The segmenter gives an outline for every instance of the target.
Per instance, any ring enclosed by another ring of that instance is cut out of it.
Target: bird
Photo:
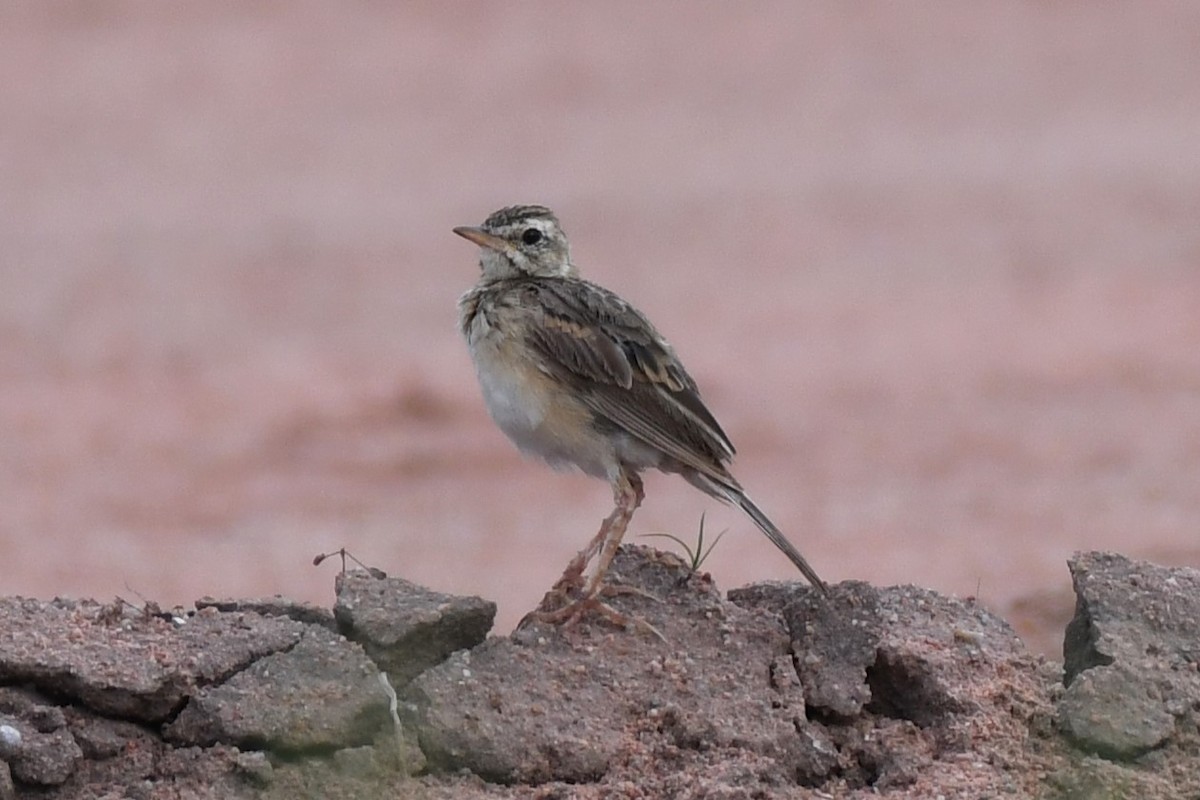
[[[634,513],[645,497],[641,473],[650,469],[679,475],[708,496],[739,507],[817,590],[826,595],[829,590],[810,564],[749,496],[728,469],[736,449],[702,399],[698,388],[671,346],[641,311],[613,292],[581,277],[572,258],[568,239],[556,215],[543,205],[512,205],[493,212],[480,226],[454,227],[453,232],[480,247],[478,282],[458,299],[459,320],[490,417],[521,451],[560,469],[574,468],[610,483],[615,507],[586,547],[570,561],[555,588],[574,597],[559,608],[538,612],[537,618],[548,622],[576,622],[591,608],[621,622],[623,617],[601,601],[604,579]],[[597,563],[585,583],[582,576],[594,557]]]

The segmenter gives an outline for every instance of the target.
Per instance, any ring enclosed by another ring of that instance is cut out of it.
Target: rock
[[[242,612],[248,611],[267,617],[285,617],[302,623],[321,626],[336,632],[337,625],[331,609],[310,603],[296,601],[278,595],[269,598],[251,599],[219,598],[206,597],[196,601],[195,605],[197,610],[213,608],[223,613]]]
[[[103,606],[95,602],[55,601],[47,603],[19,598],[0,598],[0,631],[5,646],[0,647],[0,681],[10,683],[28,682],[50,695],[72,698],[105,715],[151,723],[163,722],[180,707],[194,686],[219,682],[264,655],[291,647],[299,640],[303,625],[284,618],[268,618],[253,614],[220,614],[214,611],[200,613],[182,626],[157,616],[134,612],[121,602]]]
[[[23,737],[19,729],[12,724],[13,720],[0,716],[0,760],[8,761],[16,757],[23,742]]]
[[[69,724],[75,739],[86,758],[97,761],[114,758],[130,747],[135,747],[149,739],[146,729],[130,722],[99,717],[80,710],[73,709],[70,713]]]
[[[1033,785],[1022,771],[1025,761],[1022,743],[1030,728],[1053,716],[1048,687],[1034,660],[1006,622],[974,604],[913,587],[878,588],[850,581],[833,587],[828,598],[801,584],[757,584],[730,592],[731,599],[743,606],[774,611],[785,620],[799,681],[807,703],[808,716],[838,754],[838,773],[853,786],[884,788],[906,787],[918,797],[923,783],[936,787],[950,770],[979,792],[998,784]]]
[[[1148,656],[1166,666],[1183,666],[1200,662],[1200,570],[1162,567],[1146,562],[1136,562],[1114,553],[1077,553],[1068,563],[1076,593],[1076,612],[1068,627],[1064,645],[1065,682],[1068,686],[1084,670],[1118,661],[1138,661]]]
[[[761,608],[780,613],[787,621],[796,656],[795,666],[810,712],[834,717],[851,718],[860,714],[872,697],[867,681],[867,670],[875,663],[880,635],[879,624],[866,624],[878,616],[875,593],[864,584],[843,584],[837,588],[832,601],[811,590],[792,584],[767,583],[753,585],[730,592],[730,599],[742,606]]]
[[[379,775],[380,769],[376,754],[375,748],[370,746],[363,746],[341,749],[335,752],[333,756],[335,768],[343,774],[360,778],[371,778]]]
[[[1165,744],[1182,730],[1195,731],[1200,703],[1200,645],[1200,571],[1183,568],[1166,568],[1108,553],[1077,553],[1069,563],[1077,598],[1075,616],[1069,624],[1064,642],[1064,680],[1068,687],[1060,703],[1059,718],[1064,732],[1079,748],[1113,760],[1133,760]]]
[[[342,634],[363,646],[367,653],[389,677],[397,690],[426,669],[445,660],[453,652],[474,647],[484,640],[494,621],[496,605],[476,597],[459,597],[438,593],[399,578],[379,578],[360,570],[340,574],[336,581],[337,600],[334,613]]]
[[[41,786],[56,786],[65,782],[72,774],[83,755],[68,729],[63,728],[46,734],[32,729],[21,731],[21,741],[12,757],[6,758],[15,779],[23,783]]]
[[[309,626],[297,645],[290,650],[264,657],[222,683],[199,690],[175,720],[164,728],[164,737],[175,744],[207,746],[218,743],[290,753],[336,748],[371,742],[382,725],[388,720],[386,696],[380,684],[378,671],[359,646],[320,627]]]
[[[55,787],[69,778],[83,754],[67,726],[67,721],[63,709],[48,703],[35,692],[15,687],[0,687],[0,758],[11,766],[11,776],[24,783]]]
[[[263,787],[270,785],[274,776],[274,769],[266,754],[260,751],[239,752],[235,758],[235,767],[237,772],[252,785]]]
[[[163,747],[155,761],[148,796],[156,800],[160,797],[206,800],[239,800],[243,798],[260,798],[263,794],[255,780],[239,769],[239,759],[242,755],[237,749],[221,745],[211,747]]]
[[[618,631],[603,623],[582,623],[574,632],[537,624],[525,626],[508,639],[494,638],[471,651],[462,651],[415,679],[408,694],[415,708],[413,725],[432,769],[447,772],[466,769],[489,780],[507,783],[595,782],[604,776],[631,737],[648,737],[675,752],[696,754],[737,747],[769,761],[782,778],[799,744],[795,726],[804,722],[803,698],[790,689],[785,693],[771,685],[768,666],[787,651],[787,639],[774,615],[740,608],[723,600],[711,584],[689,573],[680,560],[625,547],[613,563],[609,576],[647,594],[622,594],[611,601],[616,608],[659,629],[666,643],[644,631]]]
[[[1147,685],[1141,680],[1144,676],[1132,674],[1124,667],[1113,666],[1087,670],[1078,676],[1059,704],[1060,721],[1064,730],[1079,747],[1110,759],[1133,759],[1163,744],[1173,732],[1176,719],[1165,710],[1163,699],[1155,690],[1154,684]]]
[[[723,599],[710,582],[671,557],[628,546],[620,551],[609,577],[629,588],[611,599],[615,609],[651,624],[666,640],[588,620],[572,632],[531,623],[507,639],[494,639],[420,675],[410,686],[411,711],[423,749],[434,771],[467,770],[495,782],[597,784],[612,789],[623,779],[649,780],[669,792],[672,774],[704,775],[704,794],[723,797],[752,784],[767,796],[786,796],[805,786],[842,796],[853,790],[905,789],[914,797],[930,797],[951,772],[967,787],[961,796],[981,796],[1002,786],[1032,793],[1038,788],[1024,744],[1035,720],[1051,720],[1050,673],[1040,669],[1005,623],[977,606],[909,587],[880,590],[856,583],[836,587],[827,601],[800,584],[752,586]],[[658,754],[657,760],[631,761],[630,750]],[[698,787],[679,785],[677,791],[699,793]]]
[[[1169,570],[1102,554],[1079,555],[1072,564],[1080,604],[1067,647],[1070,685],[1064,688],[1060,666],[1030,657],[1007,625],[975,604],[915,588],[840,584],[825,598],[800,583],[758,584],[721,596],[710,580],[672,556],[627,546],[614,561],[612,606],[636,623],[622,629],[597,614],[570,628],[527,623],[509,637],[480,642],[427,669],[420,666],[453,645],[446,635],[398,671],[425,670],[397,694],[361,648],[287,601],[213,601],[194,614],[160,615],[118,604],[0,600],[0,800],[27,794],[54,800],[188,797],[197,800],[314,796],[332,799],[385,796],[465,800],[538,796],[594,800],[614,796],[915,798],[1035,797],[1044,800],[1126,796],[1158,800],[1200,796],[1200,664],[1196,649],[1195,570]],[[345,578],[342,625],[356,619],[399,647],[383,617],[407,603],[387,594],[403,585],[376,577]],[[406,626],[432,609],[454,610],[457,601],[426,592]],[[491,612],[483,606],[483,622],[470,640],[481,641]]]

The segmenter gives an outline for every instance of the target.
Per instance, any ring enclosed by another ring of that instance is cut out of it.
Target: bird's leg
[[[602,582],[615,556],[634,513],[644,499],[643,480],[635,473],[621,469],[613,483],[615,510],[607,521],[607,531],[601,546],[596,568],[588,582],[583,595],[583,599],[592,599],[599,595]]]
[[[638,474],[621,469],[613,483],[615,508],[613,513],[605,520],[600,533],[580,555],[590,559],[599,548],[599,557],[595,570],[589,579],[581,597],[574,602],[553,611],[540,611],[530,615],[544,622],[574,624],[588,611],[595,611],[613,623],[622,626],[633,622],[659,638],[664,638],[654,627],[643,621],[629,618],[599,600],[600,594],[604,591],[603,580],[616,554],[633,514],[644,498],[643,484]],[[562,578],[566,580],[580,557],[576,557]],[[581,572],[573,576],[576,581]]]
[[[609,534],[611,527],[621,514],[621,510],[618,506],[609,516],[602,521],[599,531],[589,542],[568,564],[561,577],[555,584],[552,591],[564,594],[570,590],[582,586],[582,576],[588,564],[599,550]]]

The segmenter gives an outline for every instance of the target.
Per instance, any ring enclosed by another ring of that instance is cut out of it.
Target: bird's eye
[[[525,245],[534,245],[541,241],[543,237],[543,235],[541,231],[535,228],[527,228],[522,234],[522,240]]]

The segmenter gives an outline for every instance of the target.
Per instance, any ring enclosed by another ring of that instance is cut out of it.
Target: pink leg
[[[601,548],[596,568],[587,585],[583,597],[590,600],[599,594],[602,582],[614,558],[633,515],[644,499],[643,483],[637,474],[622,470],[614,483],[614,500],[616,507],[613,513],[606,521],[607,530]]]
[[[555,586],[556,589],[576,588],[580,585],[582,576],[588,564],[599,550],[602,544],[608,537],[611,528],[622,512],[617,507],[602,523],[598,532],[582,551],[578,553],[569,563]]]
[[[659,632],[644,622],[628,619],[603,603],[598,599],[603,590],[603,580],[613,560],[635,510],[639,507],[644,497],[643,484],[638,474],[621,470],[613,484],[615,509],[602,525],[600,533],[571,563],[556,589],[566,580],[578,581],[582,574],[582,566],[575,572],[577,563],[584,564],[599,550],[599,557],[596,567],[580,597],[573,602],[556,610],[535,612],[532,616],[544,622],[574,624],[590,609],[619,625],[623,625],[631,621],[636,622],[661,639]]]

